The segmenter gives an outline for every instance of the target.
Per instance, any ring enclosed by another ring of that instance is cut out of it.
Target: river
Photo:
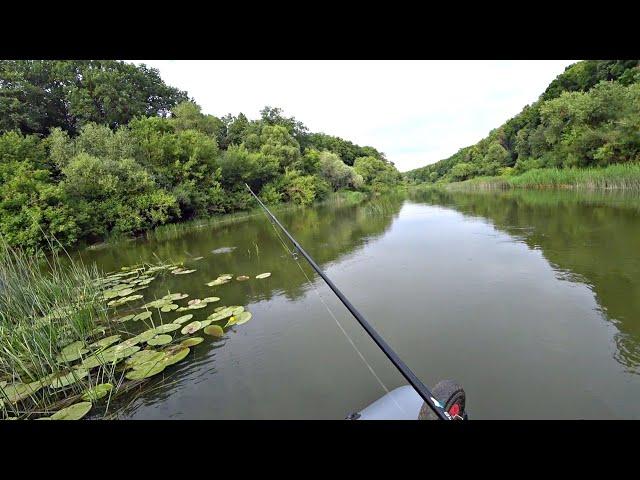
[[[640,418],[640,225],[640,200],[637,195],[556,192],[463,193],[425,192],[388,197],[353,206],[335,204],[277,213],[282,222],[424,383],[432,386],[442,378],[453,378],[465,386],[469,416],[477,419],[600,418]],[[193,298],[219,296],[223,305],[244,305],[254,316],[248,323],[230,328],[221,342],[210,338],[192,348],[191,361],[176,364],[174,374],[119,407],[119,418],[146,419],[341,419],[386,393],[339,328],[339,322],[388,390],[406,382],[311,268],[287,253],[266,217],[259,215],[239,221],[81,252],[82,259],[108,271],[143,261],[178,261],[203,256],[189,264],[198,271],[184,276],[167,275],[145,290],[145,300],[171,292],[186,292]],[[204,285],[222,273],[253,276],[263,272],[273,273],[268,279],[229,283],[214,288]],[[205,318],[211,310],[194,310],[195,319]],[[169,320],[182,314],[168,313]]]

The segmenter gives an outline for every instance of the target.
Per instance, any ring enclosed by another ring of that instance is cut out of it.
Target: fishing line
[[[362,361],[379,384],[386,393],[386,394],[390,394],[390,390],[378,375],[362,353],[357,347],[353,340],[341,324],[331,309],[325,301],[319,290],[315,284],[309,277],[298,260],[297,256],[297,252],[290,250],[288,246],[281,235],[272,219],[263,211],[264,214],[271,225],[278,239],[285,250],[294,260],[296,264],[306,279],[313,289],[323,305],[331,316],[342,333],[356,352]],[[406,412],[397,401],[393,395],[391,397],[394,403],[403,414],[406,414]]]
[[[359,349],[358,349],[353,340],[348,334],[324,299],[319,290],[309,277],[298,260],[295,251],[291,251],[283,240],[274,223],[267,217],[283,247],[294,259],[296,264],[317,295],[321,302],[335,322],[343,334],[357,353],[363,362],[380,385],[387,394],[391,393],[389,389],[378,375]],[[402,407],[397,402],[394,397],[391,397],[401,412],[406,413]]]
[[[244,183],[246,187],[252,195],[271,219],[282,231],[300,254],[302,254],[307,261],[330,288],[359,323],[371,338],[435,414],[439,419],[446,420],[452,420],[453,418],[433,395],[429,389],[409,368],[395,352],[351,303],[331,280],[326,275],[311,257],[270,211],[251,189],[248,184]]]

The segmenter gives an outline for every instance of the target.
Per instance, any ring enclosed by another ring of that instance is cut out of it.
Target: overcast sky
[[[314,132],[322,132],[344,138],[360,145],[370,145],[383,152],[402,172],[446,158],[461,148],[473,144],[538,98],[548,84],[573,61],[254,61],[151,61],[138,61],[158,69],[165,82],[188,92],[202,108],[203,112],[219,116],[243,112],[251,119],[257,118],[264,105],[282,108],[287,116],[294,116]]]

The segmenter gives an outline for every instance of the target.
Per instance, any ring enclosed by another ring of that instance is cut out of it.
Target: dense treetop
[[[570,66],[552,82],[536,103],[524,107],[522,112],[509,120],[475,145],[463,148],[450,157],[430,165],[407,172],[406,177],[417,182],[438,182],[459,181],[479,176],[514,175],[534,168],[604,166],[609,164],[640,161],[640,60],[591,61],[578,62]]]
[[[266,106],[255,121],[241,113],[220,118],[202,113],[200,107],[183,92],[164,84],[157,70],[116,61],[0,61],[0,233],[10,244],[36,249],[52,236],[64,245],[99,240],[111,234],[137,233],[161,224],[249,208],[255,205],[243,186],[246,181],[267,201],[309,204],[340,188],[381,192],[393,187],[402,179],[395,167],[374,147],[363,147],[330,135],[309,132],[302,122],[287,116],[279,109]]]

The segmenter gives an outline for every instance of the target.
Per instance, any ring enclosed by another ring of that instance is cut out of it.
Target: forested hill
[[[35,249],[54,236],[62,245],[72,245],[81,240],[96,241],[110,234],[136,233],[162,224],[254,207],[243,183],[247,181],[268,203],[289,202],[308,204],[340,189],[385,191],[401,180],[401,176],[384,154],[369,146],[362,147],[334,136],[311,132],[297,119],[285,116],[279,108],[264,107],[259,119],[250,120],[243,114],[218,117],[205,114],[187,93],[164,84],[157,70],[120,61],[0,61],[0,237],[12,245]]]
[[[551,83],[534,104],[526,106],[522,112],[509,120],[475,145],[463,148],[450,157],[430,165],[407,172],[406,177],[417,182],[440,182],[459,181],[480,176],[512,176],[535,168],[554,167],[560,168],[597,166],[640,161],[640,68],[638,60],[591,61],[578,62],[570,66]]]

